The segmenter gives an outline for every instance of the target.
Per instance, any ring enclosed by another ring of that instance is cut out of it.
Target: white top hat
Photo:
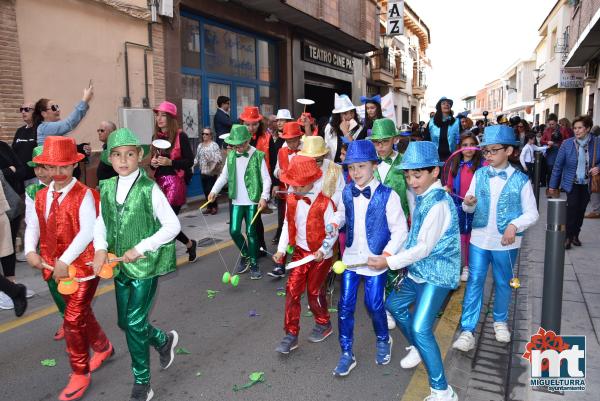
[[[280,119],[291,120],[293,119],[289,110],[287,109],[279,109],[277,112],[276,119]]]
[[[342,113],[347,111],[356,109],[352,102],[346,94],[339,95],[335,92],[334,105],[335,109],[331,112],[335,114],[340,113]]]

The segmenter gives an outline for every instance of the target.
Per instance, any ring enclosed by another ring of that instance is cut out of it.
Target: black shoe
[[[152,389],[149,384],[134,384],[131,395],[130,401],[149,401],[153,398],[154,394]]]
[[[249,269],[249,263],[245,257],[241,256],[236,267],[236,274],[242,274],[246,273]]]
[[[19,288],[17,297],[13,298],[14,310],[15,315],[18,317],[22,316],[25,312],[27,308],[26,287],[22,284],[16,284]]]
[[[189,257],[189,261],[190,263],[195,261],[197,257],[196,255],[197,245],[197,241],[193,240],[191,240],[192,245],[188,248],[186,252],[188,253]]]
[[[277,278],[281,278],[285,277],[285,270],[283,266],[278,264],[278,265],[275,266],[272,271],[268,273],[269,276]]]
[[[178,333],[174,330],[170,331],[172,332],[167,333],[167,341],[161,348],[157,350],[160,356],[160,363],[161,369],[166,370],[172,363],[174,359],[175,352],[174,351],[177,345],[178,341]]]
[[[572,249],[571,248],[572,240],[569,238],[568,237],[565,241],[565,245],[564,245],[566,250]]]
[[[582,244],[577,235],[576,237],[575,237],[571,240],[572,244],[579,247],[583,245]]]

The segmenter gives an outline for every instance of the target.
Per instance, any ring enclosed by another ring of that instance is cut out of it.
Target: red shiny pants
[[[91,280],[79,283],[78,289],[74,294],[68,295],[63,295],[66,305],[64,313],[64,323],[65,339],[73,373],[78,374],[87,374],[89,371],[89,348],[97,352],[106,350],[109,345],[108,339],[94,316],[91,305],[95,292],[99,282],[99,277]]]
[[[322,325],[326,325],[330,323],[330,318],[328,310],[324,283],[332,264],[332,258],[324,259],[318,263],[314,261],[299,266],[291,270],[287,281],[286,292],[286,299],[284,325],[284,329],[287,334],[291,334],[297,336],[299,332],[299,324],[301,307],[300,302],[302,293],[307,289],[308,302],[316,323]],[[296,246],[292,259],[293,262],[303,258],[313,253]]]

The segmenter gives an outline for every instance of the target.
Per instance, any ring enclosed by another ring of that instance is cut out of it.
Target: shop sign
[[[312,42],[304,41],[302,44],[303,50],[302,54],[303,56],[303,60],[328,67],[351,73],[353,72],[353,58],[343,53],[339,52],[323,47]]]
[[[404,0],[388,0],[387,11],[386,34],[388,36],[404,35],[404,25],[403,21],[404,9]]]
[[[585,67],[564,67],[560,69],[560,79],[558,87],[561,88],[565,88],[569,89],[574,88],[584,88],[585,71]]]

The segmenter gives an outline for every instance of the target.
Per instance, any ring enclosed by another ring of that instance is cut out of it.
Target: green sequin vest
[[[402,157],[398,152],[397,156],[394,160],[387,174],[384,182],[382,182],[378,170],[375,170],[375,175],[377,179],[385,185],[392,188],[399,196],[401,201],[401,205],[406,218],[410,213],[407,196],[407,187],[405,177],[403,171],[398,169],[397,166],[401,163]]]
[[[259,203],[263,188],[262,185],[261,166],[265,155],[263,151],[256,150],[250,157],[244,176],[244,182],[247,189],[249,199],[255,203]],[[228,181],[228,195],[231,200],[236,199],[237,195],[236,168],[236,161],[237,159],[235,151],[230,151],[227,157]]]
[[[45,185],[40,183],[36,184],[31,184],[27,186],[25,190],[27,195],[31,200],[35,201],[35,199],[37,192],[45,187]]]
[[[119,176],[100,181],[102,215],[107,231],[108,252],[112,252],[117,256],[121,256],[136,245],[142,240],[151,236],[161,228],[160,221],[154,217],[152,202],[152,189],[155,183],[147,177],[144,171],[140,169],[140,175],[132,187],[123,204],[119,205],[116,201],[116,191]],[[171,241],[152,252],[145,252],[145,258],[132,263],[120,263],[121,273],[133,279],[144,279],[166,274],[175,270],[176,266],[175,243]]]

